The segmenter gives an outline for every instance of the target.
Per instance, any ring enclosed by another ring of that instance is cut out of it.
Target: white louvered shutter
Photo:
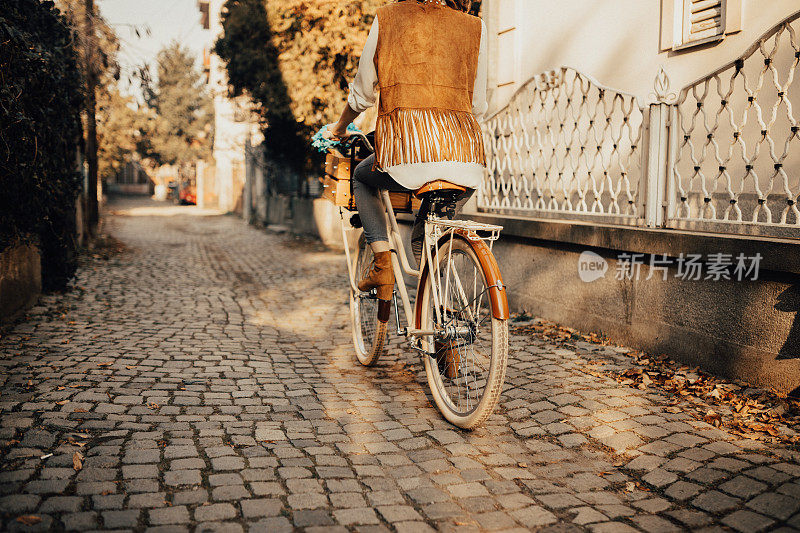
[[[712,38],[724,34],[725,7],[724,0],[684,0],[683,43],[687,44]]]

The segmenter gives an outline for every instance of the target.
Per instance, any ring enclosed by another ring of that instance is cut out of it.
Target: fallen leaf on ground
[[[26,525],[31,526],[42,522],[42,518],[38,516],[32,515],[25,515],[17,517],[16,521]]]
[[[721,415],[710,409],[706,413],[704,417],[704,421],[716,427],[718,427],[721,425],[722,421]]]
[[[583,373],[597,378],[612,379],[621,385],[640,390],[659,389],[667,394],[665,413],[688,413],[714,426],[749,439],[775,441],[793,445],[800,443],[800,436],[792,429],[800,427],[800,398],[784,397],[771,390],[754,388],[745,383],[731,383],[693,367],[670,360],[665,354],[647,354],[634,350],[616,351],[629,360],[621,363],[629,368],[620,368],[620,357],[613,354],[591,353],[580,354],[588,359],[575,367]],[[531,335],[550,343],[559,344],[571,349],[580,349],[573,344],[581,340],[597,345],[610,346],[608,339],[591,334],[583,335],[569,328],[536,318],[533,323],[517,326],[511,325],[513,333]],[[612,368],[607,369],[600,365],[610,364]]]
[[[79,471],[82,469],[83,465],[83,458],[84,458],[82,454],[78,452],[75,452],[73,456],[73,467],[75,471]]]

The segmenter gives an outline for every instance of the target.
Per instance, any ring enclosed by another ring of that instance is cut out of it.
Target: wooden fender
[[[494,256],[486,243],[474,233],[461,229],[455,229],[454,237],[466,242],[476,254],[480,264],[487,276],[487,283],[490,287],[489,294],[492,305],[494,318],[504,320],[509,318],[509,310],[507,298],[507,287],[503,284],[501,274]],[[417,329],[422,329],[421,319],[422,313],[422,299],[418,297],[415,303],[415,320]],[[430,263],[426,264],[420,276],[417,291],[417,296],[421,294],[420,290],[427,281]],[[445,236],[440,239],[438,246],[444,244],[451,237]]]

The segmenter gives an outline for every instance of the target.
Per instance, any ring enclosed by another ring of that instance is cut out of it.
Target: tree
[[[357,70],[358,60],[376,11],[386,0],[227,0],[223,12],[224,35],[216,42],[215,51],[226,63],[232,96],[247,94],[259,105],[265,131],[265,143],[268,157],[285,163],[296,169],[309,171],[315,169],[320,159],[308,149],[310,136],[322,125],[333,121],[346,101],[348,85]]]
[[[157,114],[153,129],[149,133],[154,158],[158,164],[175,164],[183,166],[208,156],[211,148],[211,123],[212,113],[211,100],[205,92],[201,76],[194,67],[195,61],[190,52],[175,41],[160,51],[157,57],[157,81],[154,89],[145,91],[145,97],[148,104]]]
[[[94,8],[94,0],[58,0],[57,5],[65,14],[79,37],[81,65],[86,87],[84,113],[84,154],[86,159],[88,174],[86,194],[86,223],[89,234],[94,235],[99,219],[98,196],[98,140],[96,111],[98,88],[103,86],[103,81],[107,83],[112,72],[117,76],[119,71],[115,58],[119,47],[116,35]]]
[[[227,0],[224,6],[222,20],[224,33],[215,46],[215,51],[226,63],[232,97],[247,94],[259,105],[265,131],[265,145],[268,157],[299,169],[318,170],[319,156],[308,148],[311,135],[323,125],[334,121],[346,102],[349,83],[356,74],[359,58],[377,9],[385,4],[387,0]],[[481,1],[473,1],[471,11],[476,15],[480,10]]]
[[[126,162],[139,158],[151,152],[148,132],[154,127],[155,117],[151,110],[145,106],[139,106],[132,97],[121,94],[115,82],[102,87],[98,92],[97,106],[99,175],[104,180],[112,179],[120,172]]]
[[[78,64],[75,37],[66,21],[50,2],[35,0],[5,0],[0,15],[0,150],[0,251],[21,242],[37,244],[41,253],[42,279],[44,288],[63,288],[74,272],[77,264],[75,229],[75,207],[81,184],[81,176],[77,170],[76,159],[81,132],[80,112],[83,104],[82,79]]]

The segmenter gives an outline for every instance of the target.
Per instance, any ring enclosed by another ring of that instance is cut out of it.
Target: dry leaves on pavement
[[[75,471],[80,471],[83,467],[83,455],[79,452],[75,452],[73,456],[73,467]]]
[[[667,393],[671,398],[671,405],[664,410],[675,413],[690,410],[700,419],[715,427],[720,427],[746,438],[757,440],[778,441],[787,444],[800,444],[800,437],[794,429],[800,427],[800,399],[784,398],[770,391],[750,387],[743,383],[735,383],[718,378],[699,369],[675,362],[662,355],[656,356],[631,350],[626,356],[631,367],[623,370],[602,368],[608,363],[617,365],[619,360],[588,360],[584,372],[599,377],[609,377],[624,385],[643,390],[651,388]],[[572,328],[563,327],[551,322],[538,319],[532,320],[524,315],[515,319],[521,325],[510,324],[515,333],[525,333],[546,341],[568,345],[573,342],[582,341],[605,346],[613,345],[607,339],[595,334],[583,334]]]

